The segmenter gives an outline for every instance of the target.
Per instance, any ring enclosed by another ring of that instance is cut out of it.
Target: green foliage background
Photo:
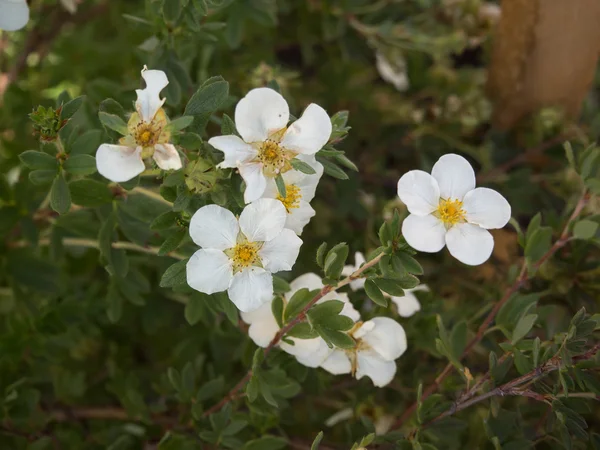
[[[459,449],[600,448],[598,356],[598,315],[600,265],[598,248],[600,151],[592,144],[600,131],[597,85],[591,92],[578,125],[564,123],[557,111],[546,109],[509,135],[490,129],[491,107],[483,91],[490,46],[490,19],[480,16],[481,1],[387,0],[170,0],[109,2],[83,0],[73,16],[52,0],[32,2],[32,20],[24,31],[2,35],[1,73],[8,84],[0,103],[0,449],[206,449],[350,448],[355,442],[370,448]],[[322,179],[313,206],[318,213],[304,231],[300,258],[287,280],[308,271],[320,272],[314,257],[320,243],[348,242],[351,254],[380,247],[379,227],[397,211],[403,216],[407,212],[396,196],[396,180],[409,169],[428,170],[442,154],[455,151],[471,160],[483,185],[499,190],[512,204],[514,224],[495,233],[496,249],[489,263],[476,268],[465,267],[445,253],[417,256],[431,292],[419,294],[423,310],[409,319],[399,319],[393,307],[374,306],[363,291],[350,296],[365,317],[386,314],[399,320],[408,334],[409,350],[400,360],[395,380],[385,388],[301,366],[281,351],[271,353],[262,370],[260,393],[254,402],[242,396],[208,419],[201,414],[224,397],[253,364],[254,347],[230,302],[223,295],[204,296],[162,275],[177,260],[152,249],[189,255],[194,249],[182,222],[157,231],[151,222],[171,209],[159,193],[184,214],[208,202],[224,202],[239,212],[239,178],[215,171],[217,154],[191,134],[180,135],[180,145],[192,161],[199,157],[209,165],[196,173],[203,183],[194,194],[176,177],[162,183],[157,173],[117,188],[95,172],[92,157],[98,145],[116,136],[99,121],[98,110],[118,115],[131,110],[142,66],[165,70],[171,83],[163,93],[171,119],[183,115],[190,97],[211,77],[222,76],[220,93],[205,97],[209,104],[190,129],[205,140],[226,128],[236,102],[253,86],[278,86],[296,116],[312,101],[330,112],[349,111],[349,136],[337,145],[358,168],[356,173],[339,163]],[[558,362],[558,369],[546,374],[541,368],[529,387],[543,398],[517,394],[497,395],[420,429],[482,379],[480,394],[542,367],[548,361]],[[517,276],[524,253],[530,271],[479,343],[459,362],[465,346]],[[375,67],[375,53],[404,56],[410,88],[404,93],[382,80]],[[40,105],[50,108],[33,117],[44,134],[58,133],[68,155],[92,155],[58,167],[56,143],[40,141],[28,115]],[[449,363],[459,369],[443,379],[436,395],[421,403],[418,412],[398,422]],[[54,121],[54,108],[82,95],[86,98],[66,124]],[[561,241],[561,232],[585,188],[585,209],[568,225],[577,238]],[[326,420],[342,410],[350,413],[332,427]],[[563,244],[553,257],[541,260],[554,241]],[[27,150],[43,151],[46,158],[22,156]],[[566,155],[561,143],[571,137]],[[155,192],[150,198],[135,186]],[[323,430],[321,445],[312,441]]]

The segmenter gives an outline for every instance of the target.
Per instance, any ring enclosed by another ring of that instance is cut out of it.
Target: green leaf
[[[234,303],[230,300],[225,292],[219,292],[211,295],[216,300],[215,305],[220,311],[224,313],[230,322],[234,327],[238,327],[238,311]]]
[[[58,167],[53,170],[37,170],[30,172],[28,177],[32,184],[39,186],[45,186],[51,184],[54,180],[57,174]]]
[[[380,278],[374,278],[373,280],[378,288],[392,296],[396,296],[399,297],[404,296],[404,291],[397,280],[392,279]]]
[[[162,231],[170,228],[176,225],[179,217],[179,214],[173,211],[167,211],[156,218],[150,225],[150,229],[156,231]]]
[[[82,104],[86,96],[80,96],[68,102],[62,106],[60,113],[60,120],[68,120],[78,111]]]
[[[96,152],[98,148],[102,143],[103,131],[99,130],[90,130],[85,132],[79,136],[75,139],[71,146],[70,154],[71,156],[83,154],[91,154]]]
[[[296,291],[285,307],[283,318],[285,324],[289,320],[299,314],[313,298],[312,292],[305,288],[303,288]]]
[[[180,261],[170,266],[165,272],[161,278],[160,283],[160,287],[173,287],[181,285],[186,284],[186,266],[188,259]]]
[[[404,268],[410,273],[417,275],[422,275],[424,272],[422,267],[418,261],[410,255],[403,252],[399,252],[395,254],[401,262]]]
[[[281,277],[274,275],[273,278],[273,283],[274,293],[277,294],[283,294],[288,292],[292,289],[289,283]]]
[[[327,277],[334,280],[340,277],[349,252],[349,247],[344,243],[339,243],[331,249],[325,259],[324,270]]]
[[[248,399],[251,403],[255,401],[257,399],[259,392],[259,385],[257,377],[253,375],[248,383],[246,387],[246,394]]]
[[[280,437],[265,435],[258,439],[252,440],[247,442],[244,446],[244,450],[277,450],[285,448],[287,445],[287,441]]]
[[[73,155],[68,158],[65,162],[63,166],[66,171],[73,175],[88,175],[92,174],[96,172],[96,159],[92,156],[85,154],[81,154],[79,155]]]
[[[534,324],[537,319],[537,314],[529,314],[522,317],[516,325],[512,335],[511,344],[514,345],[529,333]]]
[[[335,156],[334,155],[335,160],[345,167],[353,171],[358,172],[359,170],[357,166],[349,159],[343,154],[339,154]]]
[[[328,246],[326,242],[323,242],[318,248],[316,255],[316,261],[319,267],[323,268],[325,263],[325,254],[327,250]]]
[[[336,347],[346,349],[350,349],[356,347],[356,342],[347,334],[343,332],[331,329],[319,325],[314,327],[315,331],[327,342],[329,342]]]
[[[413,275],[409,274],[405,274],[398,278],[397,277],[397,281],[400,287],[404,289],[413,289],[419,285],[420,283],[419,279]]]
[[[206,301],[211,301],[208,295],[201,293],[196,293],[199,295],[194,295],[189,297],[185,307],[184,316],[187,322],[191,325],[198,323],[206,311],[204,303]]]
[[[122,308],[123,300],[119,293],[116,283],[111,282],[108,289],[106,301],[107,303],[107,308],[106,313],[108,318],[110,322],[115,323],[119,321],[122,315]]]
[[[286,335],[288,337],[292,337],[302,339],[312,339],[318,337],[318,333],[312,328],[310,324],[306,322],[302,322],[295,325]]]
[[[182,0],[164,0],[162,9],[163,15],[165,22],[172,24],[176,22],[179,17],[181,13],[182,7]]]
[[[525,251],[525,256],[532,262],[538,261],[551,247],[552,231],[551,227],[540,227],[533,232],[526,242]]]
[[[54,180],[51,188],[50,197],[50,204],[53,210],[61,214],[66,214],[70,210],[71,204],[71,197],[68,186],[62,174],[63,173],[59,173]]]
[[[337,179],[344,180],[349,179],[348,175],[338,166],[334,163],[329,160],[322,157],[317,156],[317,160],[323,165],[324,169],[324,173],[325,173]]]
[[[112,202],[114,197],[107,185],[97,181],[88,179],[83,179],[70,182],[69,187],[73,203],[80,206],[89,207],[97,207]]]
[[[205,82],[196,92],[191,98],[186,106],[184,114],[195,116],[208,113],[213,113],[224,103],[228,96],[229,84],[220,77],[213,77]]]
[[[189,116],[182,116],[170,122],[167,127],[171,132],[177,132],[182,130],[186,128],[190,125],[191,125],[194,119],[193,117]]]
[[[323,430],[322,432],[321,430],[315,438],[311,446],[311,449],[309,450],[318,450],[319,448],[319,446],[322,440],[324,435]]]
[[[177,249],[187,234],[187,229],[181,228],[170,234],[160,247],[158,253],[159,256],[163,256]]]
[[[311,166],[307,163],[297,158],[294,158],[290,161],[293,168],[305,174],[311,175],[316,173],[312,166]]]
[[[127,125],[124,120],[120,117],[116,115],[100,111],[99,114],[99,118],[101,122],[105,127],[113,130],[124,136],[128,134]]]
[[[466,321],[462,321],[454,326],[450,335],[450,348],[453,354],[456,359],[460,359],[461,356],[466,346],[467,342],[467,335],[468,329]]]
[[[279,195],[283,198],[285,199],[287,194],[286,192],[286,188],[285,183],[281,174],[278,174],[276,178],[275,176],[275,181]]]
[[[30,169],[34,169],[53,170],[55,174],[58,167],[58,163],[57,158],[46,153],[33,150],[29,150],[19,154],[19,158],[24,165]]]
[[[374,282],[373,280],[369,279],[365,281],[364,289],[367,295],[372,301],[381,306],[386,307],[388,306],[388,302],[386,298]]]
[[[277,323],[277,325],[281,328],[283,325],[283,316],[284,306],[282,298],[280,296],[276,296],[273,300],[271,304],[271,311]]]
[[[222,118],[221,127],[221,134],[224,135],[237,135],[237,133],[236,126],[234,122],[227,114],[223,114]]]
[[[337,300],[332,300],[317,304],[310,309],[307,314],[312,324],[322,323],[327,317],[337,315],[341,312],[344,306],[344,302]]]
[[[595,222],[590,220],[585,219],[577,222],[573,229],[573,234],[575,238],[584,240],[588,240],[594,238],[599,228],[599,224]]]

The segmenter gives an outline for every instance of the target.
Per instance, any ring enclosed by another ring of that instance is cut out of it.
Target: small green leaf
[[[39,186],[45,186],[51,184],[56,176],[58,167],[53,170],[35,170],[29,173],[28,177],[32,184]]]
[[[234,122],[227,114],[223,114],[222,118],[221,127],[221,134],[224,135],[237,135],[237,133],[236,126]]]
[[[599,228],[599,224],[595,222],[590,220],[585,219],[577,222],[573,229],[573,234],[575,238],[584,240],[588,240],[594,238]]]
[[[537,319],[537,314],[529,314],[522,317],[516,325],[512,335],[511,344],[514,345],[528,334]]]
[[[92,174],[96,172],[96,159],[92,156],[85,154],[71,155],[65,162],[63,166],[66,171],[73,175],[88,175]]]
[[[395,254],[399,259],[406,270],[410,273],[417,275],[422,275],[424,272],[422,267],[418,261],[413,257],[404,252],[400,252]]]
[[[162,231],[170,228],[176,225],[179,217],[179,214],[173,211],[168,211],[156,217],[150,225],[150,229],[156,231]]]
[[[303,288],[296,291],[285,307],[283,318],[284,322],[288,322],[292,318],[299,314],[313,298],[312,292],[305,288]]]
[[[321,430],[315,438],[311,446],[311,449],[309,450],[318,450],[319,448],[319,446],[322,440],[324,435],[323,430],[322,432]]]
[[[349,179],[348,175],[338,166],[334,163],[329,160],[322,157],[317,157],[317,160],[323,165],[325,173],[337,179],[344,180]]]
[[[283,316],[284,306],[282,298],[280,296],[276,296],[273,300],[271,304],[271,311],[277,323],[277,325],[281,328],[283,325]]]
[[[170,122],[167,127],[171,132],[177,132],[182,130],[186,128],[190,125],[191,125],[194,119],[193,117],[189,116],[182,116]]]
[[[311,175],[316,173],[312,166],[311,166],[307,163],[297,158],[294,158],[290,161],[293,168],[305,174]]]
[[[101,122],[105,127],[113,130],[124,136],[128,134],[127,125],[124,120],[120,117],[116,115],[100,111],[99,114],[99,118]]]
[[[334,155],[335,160],[345,167],[353,171],[358,172],[359,170],[357,166],[349,159],[343,154],[339,154],[335,156]]]
[[[86,96],[80,96],[68,102],[62,106],[60,113],[60,119],[65,120],[69,119],[78,111],[82,104]]]
[[[323,268],[324,267],[325,259],[325,255],[328,246],[326,242],[323,242],[318,248],[316,255],[316,261],[319,267]]]
[[[404,296],[404,291],[397,280],[392,279],[380,278],[374,278],[373,280],[378,288],[390,295],[399,297]]]
[[[182,7],[182,0],[164,0],[163,5],[162,11],[165,22],[171,23],[175,23],[179,17],[181,13]]]
[[[320,336],[327,342],[329,342],[335,346],[341,348],[346,349],[350,349],[356,347],[356,342],[347,334],[343,332],[324,327],[319,326],[315,326],[315,329]]]
[[[187,234],[187,229],[181,228],[172,233],[163,243],[160,248],[158,252],[158,256],[163,256],[177,249]]]
[[[279,195],[283,198],[285,199],[287,194],[286,192],[286,188],[285,183],[281,174],[278,174],[276,178],[275,176],[275,181]]]
[[[50,195],[50,204],[53,210],[61,214],[66,214],[69,210],[71,206],[71,197],[68,186],[66,182],[62,173],[59,173],[54,180],[51,190]]]
[[[539,227],[526,239],[525,256],[533,262],[537,261],[549,250],[551,245],[552,231],[551,227]],[[529,236],[529,229],[528,234]]]
[[[215,77],[206,81],[193,95],[186,106],[184,114],[194,116],[214,112],[224,103],[227,98],[229,90],[229,84],[220,77]]]
[[[285,448],[287,445],[287,441],[280,437],[265,435],[260,438],[246,442],[243,448],[245,450],[277,450]]]
[[[80,180],[76,180],[69,183],[69,189],[71,193],[73,203],[80,206],[91,207],[97,207],[112,202],[114,197],[107,185],[97,181],[88,179],[84,179]]]
[[[172,287],[181,285],[186,284],[186,270],[187,258],[186,260],[180,261],[170,266],[165,272],[162,277],[160,281],[160,287]]]
[[[76,138],[71,146],[71,150],[70,152],[71,156],[83,154],[91,154],[96,152],[98,148],[102,143],[102,137],[104,132],[101,130],[90,130],[85,132]]]
[[[388,307],[388,302],[386,298],[381,291],[377,286],[373,280],[369,279],[365,281],[364,289],[367,295],[371,300],[377,304],[384,307]]]
[[[275,275],[273,277],[273,283],[274,293],[277,294],[283,294],[288,292],[292,289],[290,285],[287,281],[282,278]]]
[[[33,150],[29,150],[19,154],[19,158],[24,165],[30,169],[54,170],[55,174],[58,167],[58,162],[56,158],[46,153]]]

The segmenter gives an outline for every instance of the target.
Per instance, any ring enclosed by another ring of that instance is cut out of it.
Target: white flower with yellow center
[[[210,205],[200,208],[192,217],[189,230],[191,237],[195,243],[202,247],[190,259],[187,264],[187,283],[193,288],[203,293],[210,294],[227,290],[229,297],[239,310],[245,312],[253,311],[273,298],[273,285],[272,274],[281,271],[291,270],[297,258],[302,241],[293,231],[284,228],[286,213],[284,206],[279,201],[272,199],[260,199],[245,207],[238,220],[231,211],[216,205]]]
[[[145,170],[144,159],[152,157],[158,167],[164,170],[176,170],[182,167],[181,159],[175,147],[169,143],[171,135],[168,125],[168,119],[162,107],[166,99],[160,99],[160,92],[169,84],[165,72],[158,70],[147,70],[145,66],[141,73],[146,83],[146,88],[142,90],[137,90],[136,112],[131,115],[127,125],[127,135],[119,140],[120,145],[102,144],[96,154],[96,159],[98,172],[108,179],[115,182],[124,182],[134,178]]]
[[[286,190],[286,194],[285,198],[281,196],[273,179],[268,180],[266,189],[263,195],[264,198],[274,198],[282,202],[286,209],[287,215],[285,227],[293,231],[300,236],[304,228],[315,214],[314,209],[310,206],[310,202],[314,197],[318,183],[323,173],[323,167],[314,157],[310,156],[299,155],[298,158],[310,165],[315,170],[316,174],[307,174],[294,170],[288,171],[282,175]]]
[[[358,379],[366,376],[370,378],[375,386],[380,387],[384,386],[391,382],[396,372],[396,360],[407,350],[407,341],[405,332],[402,326],[392,319],[385,317],[377,317],[365,322],[358,322],[349,334],[357,343],[354,349],[336,349],[330,352],[328,356],[319,366],[335,375],[350,373]]]
[[[238,103],[235,110],[235,122],[237,130],[241,137],[233,135],[213,137],[207,142],[218,150],[224,152],[224,160],[218,166],[224,168],[237,168],[245,181],[246,187],[244,198],[246,203],[252,202],[262,196],[267,186],[267,180],[290,171],[292,167],[291,161],[299,155],[314,155],[328,142],[332,129],[331,121],[325,110],[316,104],[310,104],[305,110],[300,118],[288,127],[289,109],[287,102],[280,94],[270,88],[258,88],[252,90],[242,99]]]
[[[241,314],[242,320],[249,325],[249,337],[260,347],[267,347],[279,330],[279,326],[272,312],[272,300],[254,311]],[[286,352],[294,356],[301,364],[315,368],[328,356],[330,350],[324,340],[320,337],[309,339],[302,339],[291,337],[287,338],[295,344],[294,345],[281,341],[278,346]],[[300,276],[290,283],[291,290],[283,295],[284,308],[296,292],[304,288],[310,290],[323,289],[323,284],[321,278],[312,272]],[[344,306],[340,314],[348,317],[355,321],[359,319],[360,315],[354,308],[347,295],[343,293],[330,292],[318,301],[317,304],[333,300],[339,300],[343,302]]]
[[[505,198],[496,191],[486,188],[475,188],[475,175],[471,166],[465,158],[455,154],[448,154],[441,157],[433,167],[431,175],[421,170],[413,170],[402,176],[398,183],[398,196],[405,203],[410,214],[403,222],[402,233],[408,244],[420,252],[439,252],[445,245],[456,259],[468,265],[479,265],[486,261],[492,253],[494,242],[492,235],[487,230],[505,227],[511,216],[511,207]]]
[[[29,20],[29,8],[26,0],[0,0],[0,30],[11,31],[15,31],[25,27]]]

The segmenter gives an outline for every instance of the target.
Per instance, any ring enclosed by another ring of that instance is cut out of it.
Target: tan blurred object
[[[512,128],[519,120],[543,107],[560,105],[569,118],[576,118],[592,82],[600,53],[600,0],[502,0],[502,11],[494,39],[494,46],[488,79],[488,94],[495,104],[493,122],[495,126],[504,129]]]

